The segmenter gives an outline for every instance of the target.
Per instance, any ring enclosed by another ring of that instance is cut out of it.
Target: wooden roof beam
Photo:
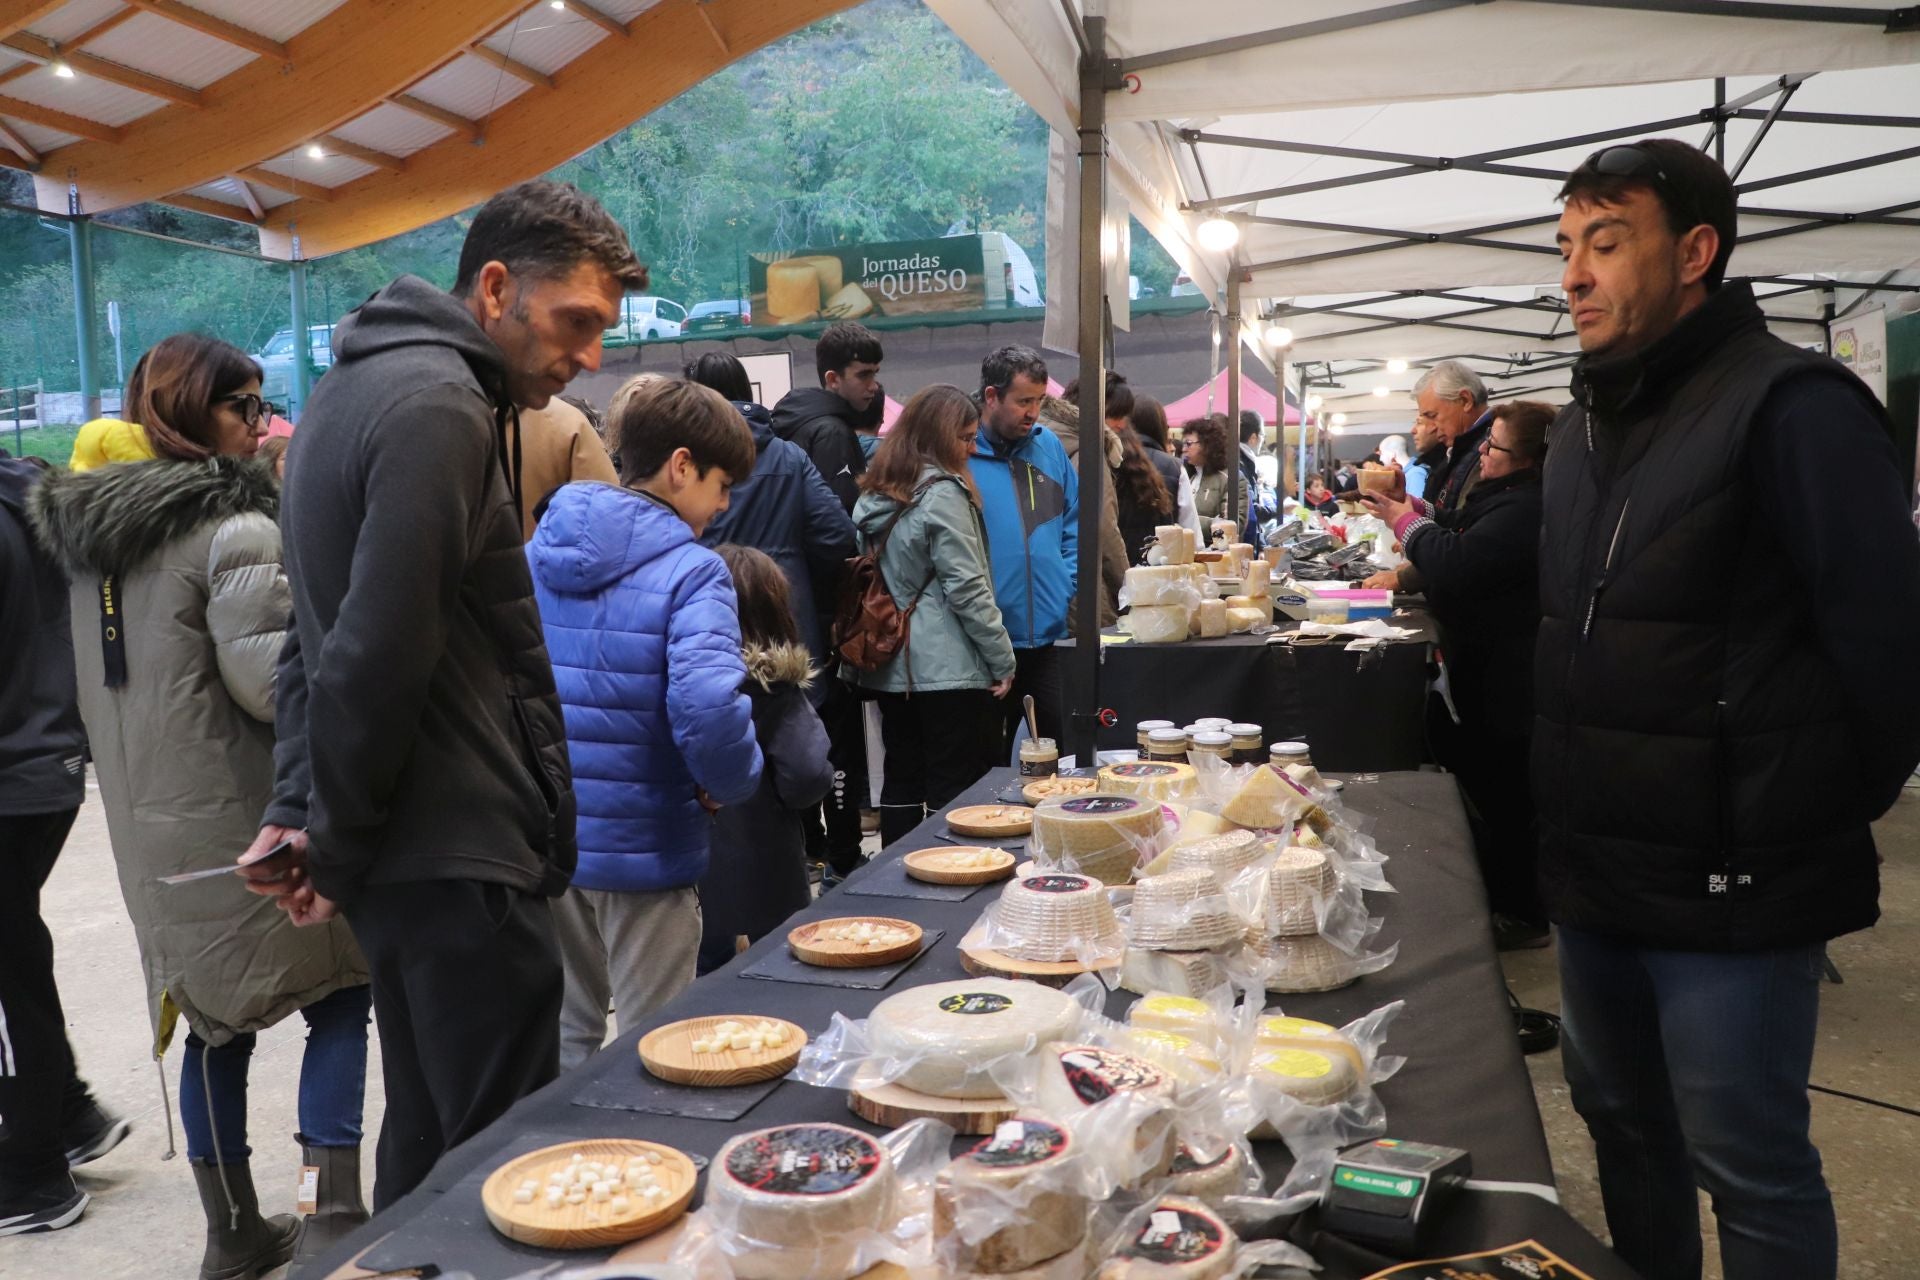
[[[329,203],[335,198],[333,189],[309,181],[291,177],[258,167],[247,167],[226,175],[237,181],[250,182],[308,200]]]
[[[256,223],[264,221],[265,211],[256,195],[246,180],[234,174],[231,179],[241,195],[249,212]]]
[[[158,199],[155,203],[230,221],[259,225],[262,220],[248,216],[248,212],[226,203],[187,194],[175,194]]]
[[[66,42],[67,48],[80,48],[140,15],[140,10],[129,7],[117,11]]]
[[[76,73],[89,76],[186,106],[202,107],[203,99],[199,91],[160,77],[96,57],[76,48],[63,48],[32,34],[21,32],[0,40],[0,45],[42,64],[48,64],[62,57]]]
[[[554,77],[509,57],[486,45],[476,42],[467,52],[533,86],[548,89],[554,88]]]
[[[360,145],[334,135],[324,135],[315,140],[325,151],[355,159],[390,172],[400,173],[406,170],[406,158]]]
[[[0,0],[0,40],[29,28],[36,22],[61,8],[66,0]]]
[[[174,0],[123,0],[133,7],[279,62],[288,61],[287,46],[261,34]]]
[[[101,143],[110,144],[119,142],[125,135],[122,128],[4,96],[0,96],[0,115],[13,118]]]
[[[38,171],[42,165],[43,158],[22,135],[7,125],[4,121],[0,121],[0,143],[10,149],[30,166],[31,171]]]
[[[481,135],[480,123],[429,103],[410,94],[399,93],[386,98],[387,102],[452,129],[470,143],[479,142]]]
[[[629,27],[581,0],[566,0],[566,10],[616,36],[624,39],[632,36]]]

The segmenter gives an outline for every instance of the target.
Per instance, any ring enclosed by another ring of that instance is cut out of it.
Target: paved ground
[[[90,799],[49,885],[44,909],[57,940],[60,983],[82,1069],[106,1103],[135,1120],[135,1134],[113,1154],[83,1170],[83,1183],[96,1197],[84,1221],[68,1231],[0,1241],[0,1276],[17,1280],[192,1280],[201,1248],[202,1221],[183,1156],[163,1161],[168,1142],[158,1078],[151,1057],[135,947],[114,876],[101,808]],[[1836,942],[1830,952],[1847,981],[1826,991],[1815,1083],[1920,1109],[1920,982],[1910,958],[1920,951],[1920,792],[1910,792],[1880,829],[1886,866],[1883,922],[1876,930]],[[1908,1154],[1920,1120],[1854,1101],[1815,1094],[1815,1129],[1836,1194],[1843,1246],[1842,1274],[1852,1280],[1912,1277],[1920,1265],[1920,1167]],[[285,1211],[293,1200],[298,1161],[294,1107],[303,1025],[295,1018],[261,1035],[252,1070],[251,1139],[263,1207]],[[1553,1148],[1563,1200],[1577,1217],[1604,1233],[1589,1144],[1568,1102],[1557,1051],[1532,1058],[1536,1093]],[[1512,956],[1507,970],[1523,1001],[1549,1010],[1556,1005],[1552,952]],[[367,1132],[376,1132],[382,1109],[376,1042],[367,1105]],[[177,1095],[178,1044],[166,1063],[168,1097]],[[1709,1248],[1708,1280],[1721,1275]]]

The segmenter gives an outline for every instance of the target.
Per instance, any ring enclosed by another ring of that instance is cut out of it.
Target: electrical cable
[[[1531,1055],[1552,1050],[1559,1045],[1561,1020],[1557,1015],[1523,1006],[1509,986],[1506,992],[1509,1005],[1515,1024],[1523,1054]]]
[[[1849,1092],[1815,1084],[1809,1083],[1808,1087],[1809,1091],[1866,1104],[1909,1116],[1920,1118],[1920,1110]]]

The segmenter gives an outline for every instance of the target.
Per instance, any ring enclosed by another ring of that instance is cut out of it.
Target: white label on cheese
[[[996,1129],[993,1140],[989,1145],[989,1150],[1003,1150],[1020,1145],[1025,1139],[1025,1124],[1018,1120],[1009,1120],[1000,1124]]]
[[[1182,1229],[1179,1213],[1169,1210],[1160,1210],[1151,1213],[1148,1231],[1142,1235],[1142,1242],[1151,1244],[1179,1234]]]

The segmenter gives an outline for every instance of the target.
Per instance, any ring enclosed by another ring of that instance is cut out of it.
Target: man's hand
[[[699,804],[709,815],[716,814],[722,806],[713,800],[710,795],[704,787],[697,787],[696,791]]]
[[[248,890],[260,895],[283,898],[307,884],[306,865],[309,845],[305,830],[268,824],[261,827],[249,849],[235,860],[240,863],[256,858],[283,843],[291,843],[289,854],[238,868]]]
[[[1378,493],[1362,494],[1362,501],[1372,514],[1378,517],[1391,528],[1395,528],[1400,520],[1413,510],[1411,503],[1402,497]]]
[[[1386,570],[1371,575],[1361,583],[1361,588],[1369,590],[1384,590],[1393,591],[1398,590],[1398,576],[1396,571]]]
[[[303,878],[303,882],[299,888],[278,898],[276,905],[286,912],[295,926],[306,926],[323,923],[332,920],[338,913],[338,904],[316,892],[310,881]]]
[[[1011,675],[993,683],[990,688],[993,696],[997,699],[1004,699],[1010,692],[1013,686],[1015,677]]]

